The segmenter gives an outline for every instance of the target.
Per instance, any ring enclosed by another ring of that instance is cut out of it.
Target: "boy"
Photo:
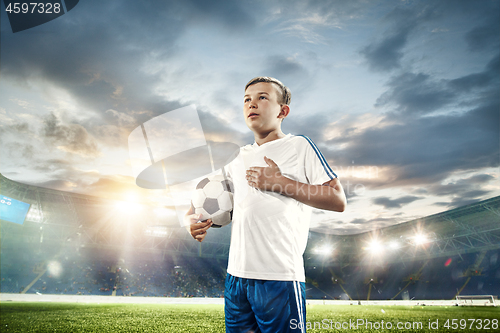
[[[269,77],[256,77],[246,85],[243,110],[246,123],[254,134],[255,144],[241,147],[239,156],[225,167],[226,174],[234,183],[234,205],[229,258],[225,288],[225,310],[226,332],[305,332],[305,276],[302,256],[306,246],[308,235],[311,207],[341,212],[345,209],[346,201],[342,186],[313,142],[307,137],[283,134],[280,123],[289,115],[290,91],[280,81]],[[191,210],[186,214],[192,237],[201,242],[212,224],[211,220],[199,223],[200,216]]]

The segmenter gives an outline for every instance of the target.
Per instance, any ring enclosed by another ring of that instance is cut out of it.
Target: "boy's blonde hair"
[[[245,91],[250,86],[254,84],[262,82],[271,83],[275,84],[279,89],[277,90],[279,91],[278,96],[278,103],[282,105],[289,105],[291,100],[291,94],[290,89],[283,84],[283,83],[276,79],[271,77],[261,76],[260,77],[256,77],[251,80],[247,83],[245,87]]]

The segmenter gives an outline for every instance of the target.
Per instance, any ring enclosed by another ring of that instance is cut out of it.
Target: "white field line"
[[[151,297],[129,296],[108,296],[86,295],[76,295],[24,294],[0,293],[0,302],[14,301],[17,302],[63,302],[86,303],[121,303],[158,304],[215,304],[224,305],[224,298],[212,298],[194,297],[190,298],[174,297]],[[365,301],[361,300],[361,305],[376,305],[385,306],[392,305],[415,306],[429,306],[433,305],[446,306],[456,306],[457,300],[375,300]],[[358,300],[329,300],[307,299],[307,305],[358,305]]]

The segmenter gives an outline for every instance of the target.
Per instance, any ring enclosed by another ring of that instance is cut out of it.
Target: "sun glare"
[[[134,202],[130,202],[123,201],[115,203],[115,207],[120,213],[129,214],[134,214],[140,212],[143,208],[141,204]]]

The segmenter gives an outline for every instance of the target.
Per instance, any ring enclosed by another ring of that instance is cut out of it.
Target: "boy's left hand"
[[[269,191],[280,192],[282,187],[281,183],[284,177],[281,172],[277,164],[270,158],[264,157],[265,162],[268,164],[268,167],[250,167],[246,172],[246,179],[249,186],[263,190]]]

